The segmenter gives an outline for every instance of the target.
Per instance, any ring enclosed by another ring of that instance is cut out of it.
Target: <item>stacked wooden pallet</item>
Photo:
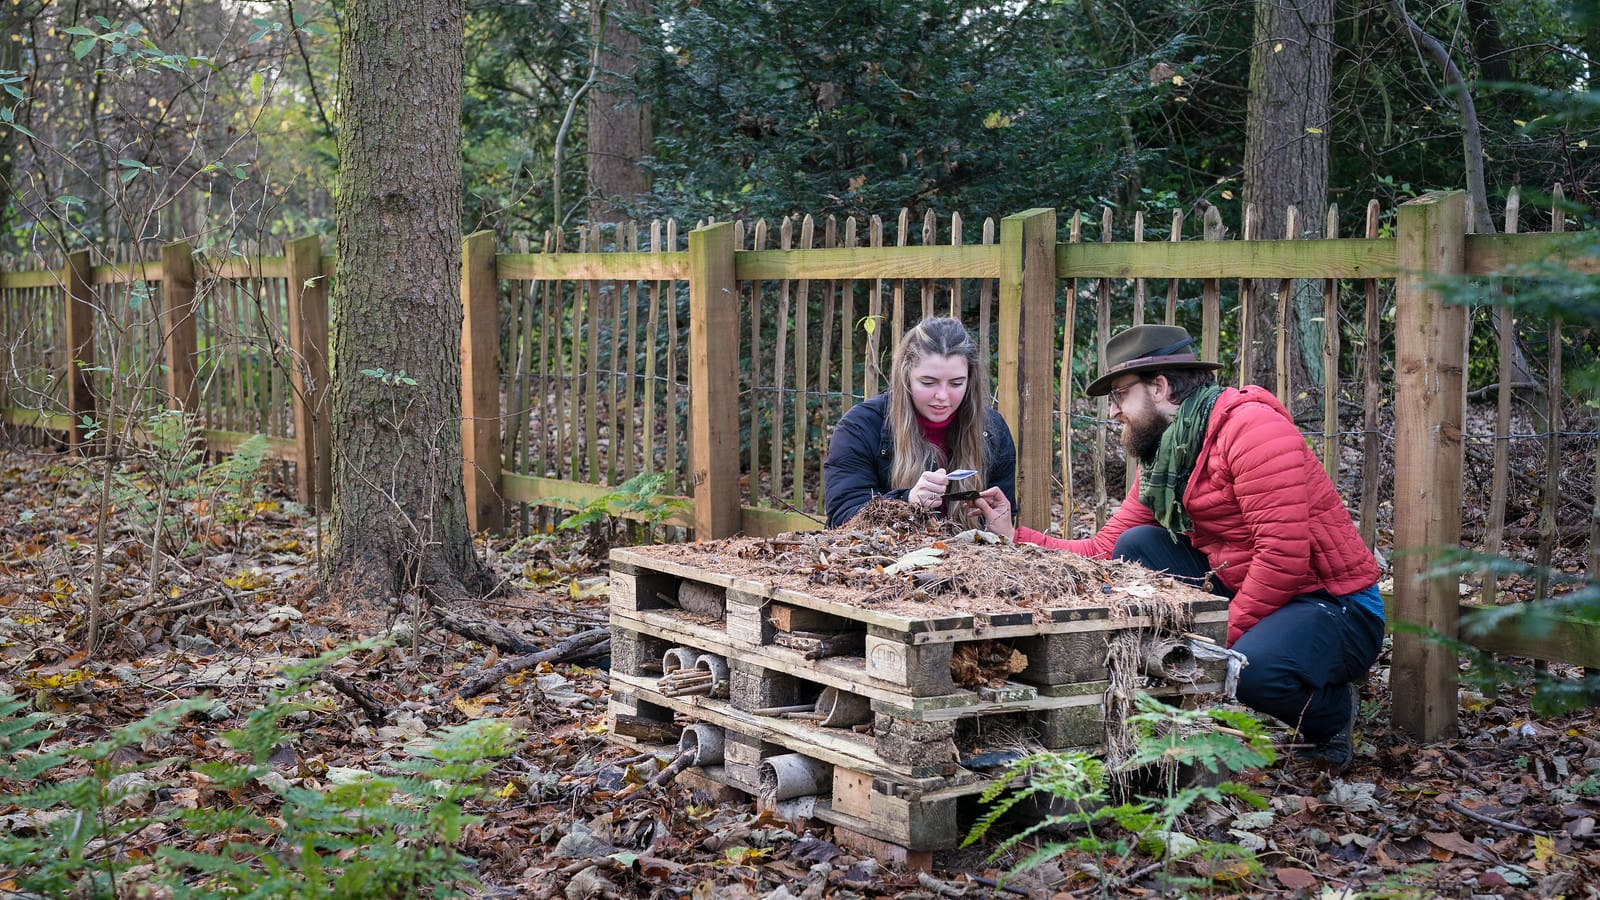
[[[900,861],[923,862],[928,852],[957,846],[963,835],[960,805],[982,791],[989,778],[973,760],[986,752],[1024,745],[1052,748],[1096,748],[1104,742],[1107,643],[1119,632],[1152,629],[1152,620],[1087,606],[968,614],[937,611],[916,617],[808,594],[803,577],[762,579],[725,575],[675,548],[614,549],[611,554],[612,689],[610,711],[613,734],[674,734],[685,721],[694,725],[679,741],[701,752],[697,774],[772,804],[803,790],[808,814],[837,826],[837,834]],[[970,691],[952,679],[953,661],[996,652],[1019,654],[1008,681]],[[1221,641],[1226,634],[1226,602],[1187,588],[1187,630]],[[1216,672],[1205,670],[1187,685],[1167,687],[1169,693],[1215,689]]]

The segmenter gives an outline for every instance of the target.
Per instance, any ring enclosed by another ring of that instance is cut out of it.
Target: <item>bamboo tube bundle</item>
[[[727,696],[729,671],[726,661],[720,657],[710,653],[699,653],[688,648],[677,647],[668,649],[663,656],[663,674],[658,683],[658,688],[664,696],[673,697],[700,695],[712,697]]]

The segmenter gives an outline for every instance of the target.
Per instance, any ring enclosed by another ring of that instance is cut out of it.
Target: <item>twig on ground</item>
[[[342,676],[328,671],[322,671],[319,677],[339,692],[354,701],[365,713],[372,724],[380,726],[386,724],[387,714],[383,707],[368,693]]]
[[[1026,890],[1010,885],[1004,885],[996,880],[969,873],[965,876],[974,882],[988,887],[992,887],[1005,892],[1023,896],[1030,896]]]
[[[494,646],[505,652],[520,654],[530,654],[538,651],[540,646],[501,626],[492,623],[465,618],[436,605],[432,609],[434,618],[449,631],[477,642]]]
[[[1486,824],[1517,833],[1533,836],[1552,837],[1559,833],[1531,828],[1514,823],[1501,820],[1472,810],[1453,800],[1446,800],[1446,805],[1449,809]]]
[[[168,606],[157,608],[150,613],[154,616],[162,616],[217,604],[229,598],[223,595],[220,594]]]
[[[529,653],[500,663],[484,671],[463,686],[458,693],[463,698],[469,698],[481,693],[512,674],[534,667],[543,662],[555,662],[590,654],[597,650],[597,645],[609,639],[609,629],[598,628],[576,634],[547,649]]]
[[[1081,896],[1085,897],[1098,893],[1112,894],[1166,865],[1165,860],[1152,863],[1127,874],[1098,885],[1072,893],[1074,897]]]
[[[953,897],[960,897],[966,895],[966,890],[957,886],[936,878],[926,872],[918,872],[917,877],[918,885],[938,896]]]
[[[691,747],[683,750],[664,768],[648,781],[630,785],[617,792],[614,799],[620,802],[626,800],[640,792],[645,786],[660,787],[673,780],[680,772],[689,767],[699,751],[699,747]]]

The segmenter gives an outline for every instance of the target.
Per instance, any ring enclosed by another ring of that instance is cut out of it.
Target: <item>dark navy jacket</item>
[[[883,394],[853,406],[840,420],[834,430],[825,464],[825,508],[828,527],[837,527],[850,519],[875,496],[884,495],[901,500],[906,500],[909,488],[889,488],[894,449],[892,432],[886,416],[888,394]],[[1015,446],[1008,427],[998,412],[990,408],[984,434],[989,459],[986,486],[1000,486],[1015,511]]]

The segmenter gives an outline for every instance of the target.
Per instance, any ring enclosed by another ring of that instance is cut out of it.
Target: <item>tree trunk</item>
[[[1250,80],[1243,197],[1257,212],[1256,239],[1284,239],[1288,206],[1297,207],[1297,238],[1321,238],[1327,206],[1329,101],[1334,8],[1332,0],[1257,0]],[[1320,286],[1309,282],[1295,282],[1291,313],[1290,385],[1303,385],[1319,375],[1322,340],[1319,318],[1322,304]],[[1252,293],[1251,328],[1254,343],[1249,381],[1270,387],[1276,383],[1276,343],[1285,324],[1278,321],[1279,280],[1257,280]]]
[[[11,247],[10,235],[13,222],[21,218],[17,205],[22,202],[21,192],[14,187],[13,172],[24,149],[25,135],[11,127],[0,127],[0,184],[7,187],[6,196],[0,202],[0,252],[10,251]],[[0,12],[0,25],[6,38],[0,41],[0,72],[24,73],[23,41],[9,38],[24,35],[29,20],[36,11],[33,4],[6,4]],[[23,104],[21,109],[16,110],[18,123],[30,122],[29,105]]]
[[[457,599],[483,589],[486,579],[472,548],[464,498],[461,440],[461,228],[460,114],[463,72],[463,0],[358,0],[347,6],[340,81],[339,190],[336,206],[338,269],[334,286],[331,342],[333,361],[333,542],[329,564],[330,592],[372,602],[419,590],[437,598]]]
[[[626,207],[650,191],[650,184],[641,162],[650,153],[650,108],[636,96],[626,81],[635,67],[639,44],[638,35],[625,25],[651,15],[650,0],[591,0],[591,39],[599,42],[597,81],[588,96],[588,121],[587,138],[590,222],[623,222]]]

